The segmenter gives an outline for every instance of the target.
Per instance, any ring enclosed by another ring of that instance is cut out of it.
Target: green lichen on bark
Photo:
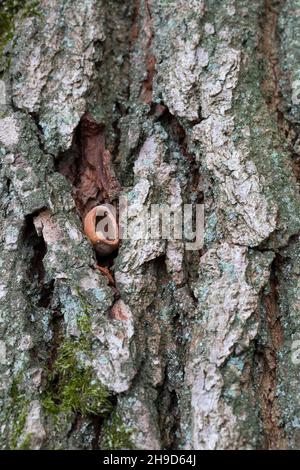
[[[133,444],[131,440],[131,436],[132,432],[123,422],[120,416],[114,411],[111,416],[107,419],[102,427],[101,432],[100,443],[99,443],[101,450],[128,450],[133,449]]]

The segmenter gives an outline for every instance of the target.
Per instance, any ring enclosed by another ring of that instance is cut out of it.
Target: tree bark
[[[3,49],[1,80],[5,85],[5,102],[0,103],[0,224],[1,228],[0,277],[0,401],[1,449],[300,449],[300,362],[297,354],[300,349],[300,199],[299,192],[300,144],[299,65],[300,9],[298,0],[41,0],[34,9],[22,7],[15,17],[13,38]],[[185,240],[121,239],[117,249],[103,257],[82,232],[86,214],[96,205],[111,204],[117,209],[120,194],[134,202],[132,217],[153,204],[205,204],[204,246],[199,250],[187,250]]]

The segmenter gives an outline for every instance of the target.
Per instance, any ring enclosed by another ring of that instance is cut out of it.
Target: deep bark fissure
[[[267,62],[266,68],[267,72],[267,76],[262,84],[262,88],[265,92],[270,110],[276,115],[278,128],[282,136],[282,139],[286,141],[288,145],[293,172],[299,184],[300,181],[300,154],[298,141],[300,132],[299,124],[290,117],[284,102],[280,85],[280,81],[283,77],[284,73],[281,69],[278,51],[280,40],[278,29],[278,21],[281,9],[284,4],[284,0],[265,0],[264,13],[261,26],[263,39],[261,50],[262,56]]]
[[[145,21],[144,30],[147,38],[146,49],[146,60],[145,58],[146,63],[147,77],[143,82],[142,89],[141,93],[142,99],[145,103],[149,105],[152,103],[153,81],[155,70],[156,59],[151,49],[152,48],[153,34],[152,22],[151,11],[151,6],[147,0],[145,2],[146,9],[145,7],[147,18],[146,16]]]
[[[282,128],[283,124],[283,116],[281,108],[282,95],[279,84],[280,75],[280,71],[278,55],[278,45],[277,28],[280,9],[282,5],[282,0],[265,0],[264,8],[265,10],[262,19],[262,53],[267,62],[267,76],[262,86],[268,97],[268,103],[271,110],[277,114],[278,125]]]
[[[58,308],[52,304],[53,300],[55,284],[55,279],[45,280],[46,273],[43,261],[47,253],[47,245],[42,234],[38,234],[34,225],[34,217],[38,216],[38,212],[26,217],[26,222],[23,233],[24,243],[24,261],[26,268],[26,283],[31,282],[25,287],[31,292],[30,305],[28,309],[28,315],[27,324],[29,333],[33,329],[42,331],[43,315],[49,316],[49,327],[51,331],[51,341],[45,344],[42,340],[35,344],[30,350],[30,356],[32,363],[35,367],[44,367],[44,372],[42,378],[43,383],[48,380],[47,374],[51,370],[57,356],[57,352],[63,336],[63,330],[62,315]],[[37,310],[37,315],[30,316]]]
[[[45,242],[42,236],[38,236],[35,229],[34,225],[33,220],[37,213],[31,215],[27,217],[25,224],[23,235],[24,243],[32,248],[32,257],[29,264],[27,274],[30,280],[33,281],[36,275],[39,284],[42,288],[43,286],[45,271],[43,263],[43,259],[47,252],[47,247]]]
[[[285,448],[285,443],[284,430],[280,424],[281,415],[278,403],[276,390],[277,388],[277,355],[283,344],[283,332],[281,324],[281,317],[278,300],[278,281],[277,274],[281,256],[277,254],[272,264],[269,284],[262,295],[262,310],[265,315],[263,319],[267,337],[266,342],[260,352],[260,361],[261,372],[259,393],[261,402],[261,406],[264,434],[264,443],[263,447],[269,449],[280,449]]]
[[[178,404],[178,396],[175,389],[169,391],[167,375],[168,376],[167,368],[166,366],[165,377],[165,381],[161,386],[157,388],[158,396],[156,401],[158,414],[158,424],[160,431],[161,443],[164,450],[178,449],[178,432],[180,428],[180,418]]]
[[[284,345],[283,328],[281,324],[281,316],[278,291],[280,286],[279,274],[281,269],[282,259],[280,253],[284,247],[289,246],[298,235],[293,233],[285,244],[276,249],[276,253],[270,269],[269,285],[261,295],[261,303],[263,315],[264,330],[267,337],[264,344],[259,346],[256,355],[259,365],[260,375],[258,392],[260,397],[264,441],[262,447],[269,449],[286,449],[286,439],[284,427],[281,423],[282,419],[282,411],[279,406],[277,390],[278,386],[278,354]],[[280,65],[278,49],[279,49],[278,22],[281,9],[284,3],[282,0],[265,0],[264,9],[261,25],[262,37],[261,55],[266,61],[266,77],[262,84],[262,89],[266,97],[266,101],[270,109],[270,112],[275,114],[279,133],[283,141],[287,140],[293,173],[299,183],[299,157],[294,149],[298,134],[298,125],[290,120],[288,115],[285,111],[285,106],[280,85],[283,74]]]
[[[167,326],[159,325],[161,329],[161,333],[159,353],[164,362],[163,371],[163,382],[156,387],[157,392],[156,407],[158,415],[158,426],[159,426],[162,448],[167,449],[175,448],[176,438],[176,431],[178,431],[179,421],[177,402],[178,385],[174,381],[174,364],[171,363],[175,360],[169,356],[169,349],[174,347],[174,354],[178,360],[178,372],[180,368],[183,369],[183,364],[180,360],[180,345],[179,340],[180,336],[178,330],[180,325],[178,312],[173,307],[172,297],[168,300],[169,308],[169,312],[170,318]],[[165,298],[166,286],[170,282],[170,278],[166,268],[166,258],[163,256],[155,260],[157,268],[157,278],[159,281],[157,295],[160,299]],[[159,312],[159,303],[149,307],[150,319],[151,317],[151,312]]]

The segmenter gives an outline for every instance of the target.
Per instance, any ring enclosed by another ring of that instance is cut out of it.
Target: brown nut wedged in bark
[[[108,255],[118,248],[119,242],[119,234],[115,211],[113,207],[107,204],[103,204],[95,207],[90,211],[89,211],[84,220],[84,232],[94,246],[94,248],[99,255]]]

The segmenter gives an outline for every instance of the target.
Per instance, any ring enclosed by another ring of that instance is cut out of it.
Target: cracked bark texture
[[[0,224],[1,228],[0,277],[0,401],[0,448],[61,449],[124,448],[153,449],[300,449],[299,361],[293,360],[295,341],[300,341],[300,198],[299,193],[300,109],[293,99],[293,83],[299,79],[300,4],[299,0],[127,0],[40,0],[37,15],[18,16],[13,40],[4,48],[2,74],[8,96],[0,111]],[[205,239],[202,251],[187,251],[182,241],[124,239],[114,256],[103,262],[114,278],[115,286],[95,268],[96,256],[82,230],[84,211],[77,194],[92,192],[93,204],[104,201],[93,185],[99,178],[95,159],[101,157],[110,153],[114,175],[133,204],[131,218],[152,204],[201,203],[205,204]],[[81,127],[87,113],[95,124],[96,139],[86,146]],[[66,381],[70,370],[81,379],[72,392]],[[97,149],[98,154],[89,168],[90,149]]]

